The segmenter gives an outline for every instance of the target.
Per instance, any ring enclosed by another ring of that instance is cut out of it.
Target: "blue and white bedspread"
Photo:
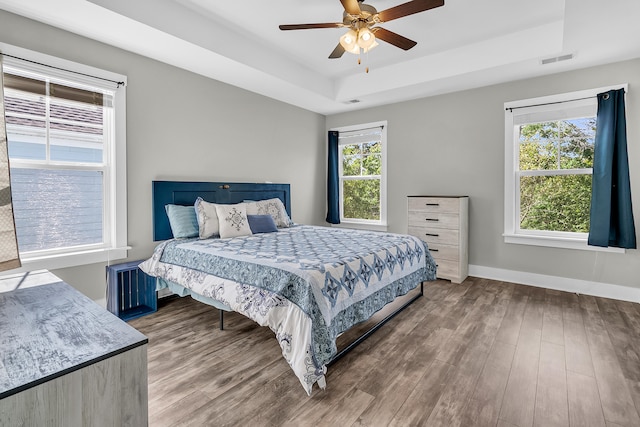
[[[228,239],[184,240],[170,240],[159,245],[151,258],[139,266],[148,274],[174,282],[200,295],[217,300],[275,332],[284,356],[309,395],[315,382],[324,389],[326,365],[336,353],[336,337],[354,325],[367,319],[398,296],[405,294],[422,282],[435,279],[435,263],[422,240],[407,235],[311,226],[294,226],[277,232]]]

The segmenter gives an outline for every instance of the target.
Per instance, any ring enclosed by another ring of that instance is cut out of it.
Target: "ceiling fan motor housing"
[[[345,11],[343,15],[343,23],[347,26],[357,29],[371,26],[378,22],[377,17],[378,13],[375,7],[362,3],[359,4],[361,13],[358,15],[352,15]]]

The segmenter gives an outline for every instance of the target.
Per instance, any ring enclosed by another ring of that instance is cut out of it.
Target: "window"
[[[26,271],[41,268],[59,268],[126,257],[126,195],[124,123],[124,85],[116,83],[124,81],[124,77],[38,54],[22,51],[15,54],[25,61],[6,54],[3,59],[3,67],[6,123],[14,212],[20,256]]]
[[[341,222],[351,225],[374,226],[386,227],[386,122],[372,123],[335,129],[339,131],[339,168],[340,212]]]
[[[594,249],[587,245],[591,197],[591,183],[596,125],[597,103],[596,94],[608,90],[603,88],[548,97],[505,103],[505,242],[579,249]]]

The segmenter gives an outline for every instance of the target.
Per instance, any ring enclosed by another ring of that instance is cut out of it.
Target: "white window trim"
[[[547,96],[508,102],[504,104],[505,112],[505,164],[504,187],[504,231],[503,235],[505,243],[583,250],[624,253],[625,249],[617,248],[606,248],[591,246],[587,243],[588,233],[567,233],[542,231],[520,230],[516,206],[519,202],[519,184],[517,178],[516,166],[518,162],[518,153],[515,142],[518,138],[515,129],[513,109],[544,104],[567,102],[584,98],[593,97],[600,93],[613,89],[623,88],[628,91],[628,84],[619,84],[610,86]],[[554,174],[559,175],[572,174],[577,171],[554,171],[544,175]],[[535,171],[525,171],[524,175],[536,175]],[[544,111],[545,106],[535,107],[537,111]],[[581,170],[586,173],[591,173],[591,170]],[[554,109],[551,104],[546,110]]]
[[[380,221],[370,220],[346,219],[343,216],[342,189],[342,185],[339,186],[340,198],[340,224],[332,224],[332,227],[364,229],[379,231],[387,231],[388,227],[387,220],[387,121],[379,121],[363,124],[331,128],[330,131],[347,132],[370,128],[381,127],[382,153],[381,163],[382,167],[382,174],[380,177],[381,185],[380,200],[381,206]],[[341,170],[341,164],[338,169]]]
[[[114,123],[115,141],[107,155],[113,167],[105,173],[105,182],[109,179],[110,203],[105,203],[104,219],[105,223],[103,227],[105,244],[74,247],[64,252],[49,251],[44,254],[31,253],[25,257],[21,255],[22,268],[7,271],[8,274],[45,269],[50,270],[110,261],[127,258],[129,248],[127,241],[127,191],[126,168],[126,76],[59,58],[3,43],[0,43],[0,52],[31,61],[33,69],[40,69],[53,76],[64,78],[69,72],[55,70],[57,68],[79,73],[73,77],[73,81],[98,86],[101,79],[125,83],[117,89],[113,102],[115,114]],[[52,67],[41,66],[35,63],[46,64]],[[4,61],[10,62],[10,58],[5,56]]]

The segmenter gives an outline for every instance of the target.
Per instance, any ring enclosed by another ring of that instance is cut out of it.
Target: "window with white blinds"
[[[76,265],[127,256],[120,250],[126,246],[126,194],[117,194],[126,190],[126,180],[124,160],[124,111],[118,111],[124,104],[124,86],[115,82],[125,80],[110,81],[34,63],[30,61],[5,56],[3,68],[6,124],[14,211],[19,250],[23,260],[39,261],[38,267],[51,268]],[[66,262],[59,262],[63,255],[71,256]],[[47,259],[57,261],[48,264]]]
[[[339,133],[339,173],[340,207],[341,223],[357,223],[375,225],[386,225],[386,122],[378,122],[336,129]]]

